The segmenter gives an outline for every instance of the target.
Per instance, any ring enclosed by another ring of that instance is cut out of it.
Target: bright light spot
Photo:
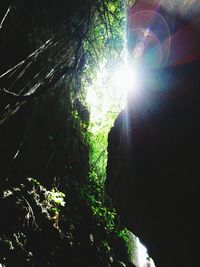
[[[146,248],[140,241],[138,237],[136,238],[137,252],[137,259],[138,263],[137,267],[156,267],[153,261],[148,255],[147,249]]]
[[[127,93],[133,90],[138,89],[139,83],[139,77],[137,72],[135,71],[137,70],[126,66],[122,66],[121,68],[117,69],[114,73],[112,77],[112,81],[114,89],[119,95],[120,93],[123,98],[126,97],[127,97]]]
[[[140,242],[138,238],[136,239],[137,241],[137,251],[138,261],[139,267],[144,267],[144,266],[146,267],[147,257],[148,257],[147,250]]]
[[[127,103],[127,99],[130,93],[135,95],[136,99],[139,94],[142,81],[141,73],[143,73],[140,68],[136,64],[132,64],[132,66],[128,66],[127,62],[123,62],[117,66],[119,67],[113,67],[112,69],[108,69],[106,63],[102,63],[99,69],[93,77],[92,81],[87,85],[86,90],[86,100],[88,105],[90,109],[90,120],[92,124],[92,131],[95,132],[99,129],[105,127],[111,127],[114,121],[117,116],[125,107]]]

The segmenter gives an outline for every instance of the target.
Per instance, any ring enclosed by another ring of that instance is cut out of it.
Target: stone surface
[[[200,201],[199,190],[199,183],[200,171],[199,167],[200,135],[200,77],[199,73],[200,61],[199,4],[194,1],[169,1],[152,1],[140,0],[128,10],[128,46],[130,54],[135,48],[135,29],[148,26],[145,32],[153,31],[159,39],[161,46],[165,48],[166,37],[161,38],[163,31],[154,13],[161,15],[169,26],[170,38],[170,51],[167,65],[161,64],[162,69],[158,70],[148,65],[149,72],[141,72],[139,77],[142,81],[142,86],[128,95],[127,108],[119,114],[109,134],[107,177],[106,188],[124,224],[135,234],[139,237],[148,250],[149,254],[154,260],[157,267],[175,267],[198,266],[199,228],[198,210]]]
[[[199,76],[200,62],[196,62],[188,65],[184,65],[168,68],[158,73],[154,73],[155,77],[162,77],[162,82],[158,90],[146,87],[140,100],[134,99],[134,95],[129,98],[128,108],[119,114],[114,126],[109,133],[108,160],[106,188],[123,222],[133,233],[137,235],[146,246],[157,267],[173,267],[198,266],[199,228],[198,212],[200,203],[199,184],[200,171],[199,167],[200,133],[199,119],[200,115],[200,80]]]

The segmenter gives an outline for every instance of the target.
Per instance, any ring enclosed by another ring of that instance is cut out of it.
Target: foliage
[[[50,190],[48,190],[41,186],[39,182],[36,179],[30,178],[27,179],[33,184],[34,192],[36,195],[38,190],[44,192],[44,198],[45,198],[41,204],[47,211],[52,213],[54,214],[58,214],[60,210],[60,208],[65,206],[65,200],[64,202],[65,195],[64,193],[57,190],[57,188],[53,188]]]
[[[34,237],[40,232],[49,231],[50,236],[53,232],[53,228],[59,229],[58,218],[58,214],[61,210],[61,208],[64,204],[63,198],[64,193],[53,190],[48,190],[41,185],[38,180],[31,178],[27,178],[22,185],[4,190],[0,203],[1,211],[5,213],[5,218],[2,217],[0,239],[0,249],[1,253],[0,262],[8,266],[30,266],[37,264],[36,246],[40,247],[39,243],[34,244]],[[44,254],[43,257],[47,260],[48,255]],[[41,244],[44,241],[40,240]],[[13,219],[15,223],[13,226]],[[44,228],[45,225],[46,231]]]
[[[91,25],[90,29],[84,42],[84,47],[87,58],[86,64],[83,71],[82,82],[83,91],[86,94],[82,98],[86,103],[90,111],[90,122],[88,130],[88,140],[90,147],[90,164],[91,172],[95,172],[101,181],[101,185],[103,186],[106,175],[107,149],[107,135],[117,115],[121,109],[120,100],[114,97],[115,93],[111,89],[112,86],[109,77],[116,67],[123,61],[123,57],[125,45],[126,24],[125,7],[124,1],[118,0],[109,0],[105,1],[99,2],[94,12],[94,19]]]
[[[127,228],[124,228],[117,232],[117,234],[124,242],[127,250],[127,254],[130,261],[132,262],[136,262],[137,255],[136,238]]]
[[[87,55],[87,63],[83,71],[82,80],[83,91],[86,95],[82,96],[82,99],[85,100],[90,112],[90,121],[87,133],[87,137],[89,144],[90,168],[88,183],[84,188],[82,192],[86,198],[98,223],[102,224],[108,235],[109,236],[116,236],[124,242],[128,254],[129,260],[133,251],[133,247],[130,247],[130,239],[127,230],[120,225],[118,216],[104,190],[104,184],[106,177],[107,149],[107,143],[108,133],[113,124],[116,117],[122,108],[121,100],[113,89],[113,85],[110,79],[111,73],[119,66],[123,63],[126,46],[125,38],[126,34],[126,18],[125,5],[124,1],[114,0],[108,1],[103,1],[98,7],[95,14],[95,18],[86,39],[84,43],[84,48]],[[103,245],[111,247],[112,239],[108,239]]]
[[[15,5],[10,25],[23,14],[22,22],[28,18],[27,29],[32,25],[31,32],[24,36],[21,41],[27,49],[26,53],[20,53],[15,62],[11,61],[0,80],[7,90],[13,92],[12,97],[2,90],[2,103],[0,103],[0,118],[2,125],[13,116],[13,120],[8,126],[9,135],[16,125],[16,138],[12,138],[12,147],[10,154],[4,157],[9,171],[2,180],[5,187],[1,188],[0,206],[3,214],[0,236],[0,262],[8,267],[13,266],[66,266],[66,260],[69,266],[99,266],[103,267],[114,266],[115,262],[122,255],[116,249],[119,243],[124,247],[124,243],[118,240],[127,241],[118,217],[109,200],[104,190],[104,183],[106,174],[107,134],[117,113],[113,112],[106,112],[105,116],[101,117],[102,113],[99,108],[100,119],[96,120],[91,108],[90,123],[86,97],[88,87],[98,74],[98,69],[104,67],[111,72],[114,66],[122,60],[125,21],[124,4],[122,0],[84,1],[85,7],[80,0],[74,1],[73,11],[68,12],[69,1],[41,1],[33,0],[25,1],[14,1]],[[103,103],[106,93],[101,90],[105,83],[99,85],[97,93]],[[23,35],[23,25],[19,23],[19,31],[16,39]],[[5,139],[3,130],[0,140]],[[6,102],[10,96],[12,101]],[[128,259],[122,256],[124,262]],[[25,11],[29,10],[28,17]],[[3,155],[9,150],[5,149]],[[32,8],[28,7],[28,1]],[[90,165],[88,169],[88,160]]]

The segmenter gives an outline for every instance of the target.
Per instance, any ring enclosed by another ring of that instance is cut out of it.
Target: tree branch
[[[79,65],[83,65],[85,63],[81,61],[85,61],[84,57],[79,58],[78,56],[78,52],[81,46],[82,42],[78,45],[78,46],[76,50],[74,63],[71,67],[67,66],[64,67],[58,70],[51,75],[48,74],[44,79],[44,81],[40,84],[39,85],[35,91],[29,94],[22,95],[18,94],[16,94],[13,92],[8,91],[5,89],[0,89],[0,99],[1,99],[7,104],[14,104],[21,101],[25,101],[39,96],[43,94],[50,88],[54,85],[65,75],[70,71],[77,69]]]
[[[2,29],[3,25],[4,22],[6,18],[10,11],[11,7],[12,6],[9,6],[2,20],[1,19],[0,27],[0,31]]]

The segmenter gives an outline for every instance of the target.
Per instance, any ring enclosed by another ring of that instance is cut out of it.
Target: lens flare
[[[128,31],[128,46],[129,52],[133,60],[137,60],[152,69],[157,68],[164,67],[167,63],[170,51],[171,41],[170,35],[170,31],[167,23],[163,16],[162,16],[157,12],[153,10],[146,10],[140,11],[134,13],[129,16]]]

